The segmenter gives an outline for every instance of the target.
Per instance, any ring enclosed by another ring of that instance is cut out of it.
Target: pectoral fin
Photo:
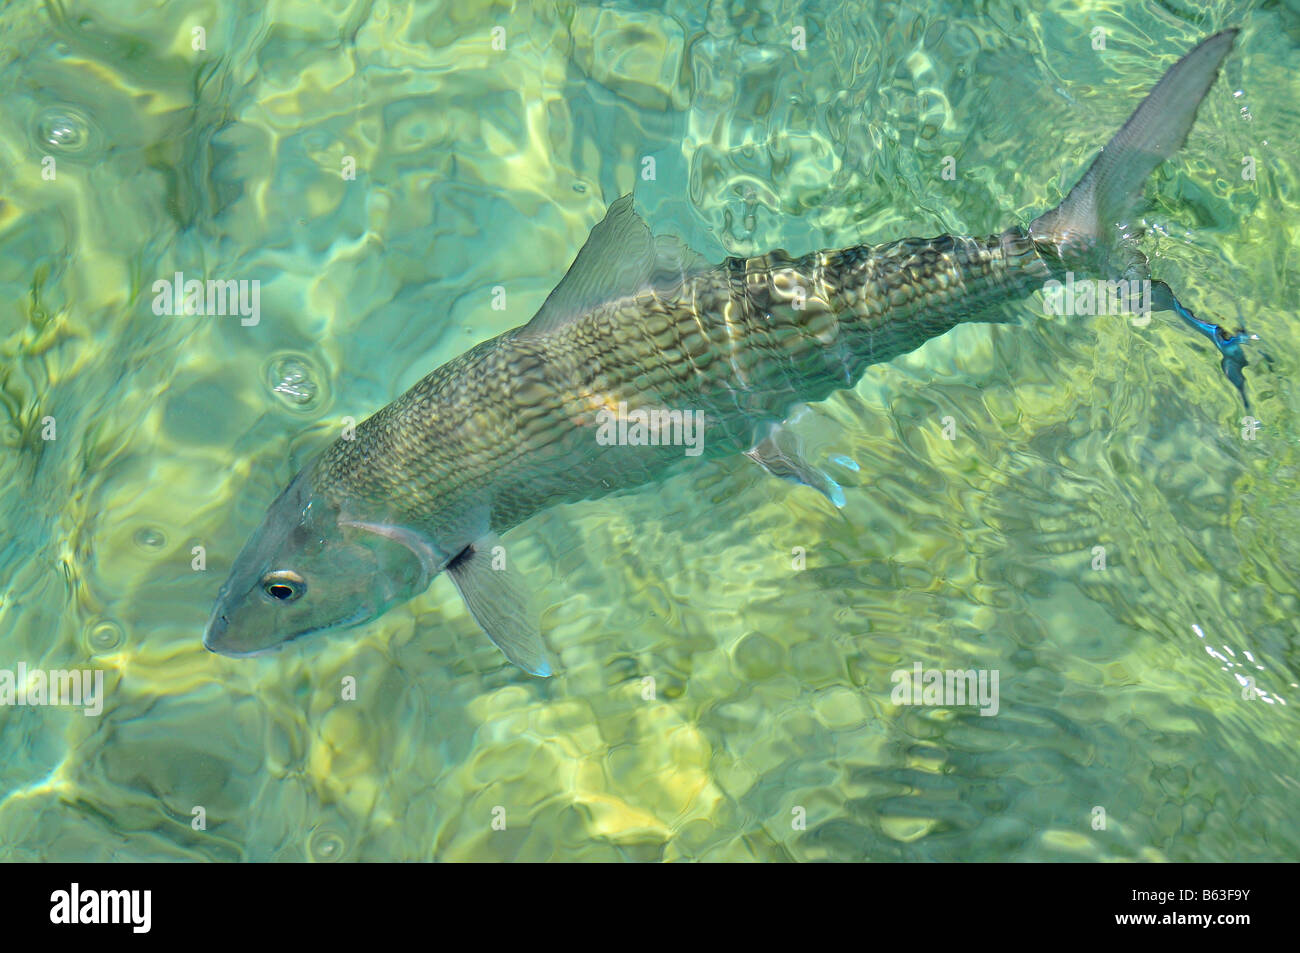
[[[844,508],[846,500],[842,487],[827,473],[811,465],[803,458],[801,443],[793,432],[779,425],[773,425],[765,438],[760,441],[746,454],[771,474],[783,479],[810,487],[821,493],[837,508]]]
[[[446,571],[455,584],[472,616],[490,639],[510,661],[532,675],[546,677],[552,674],[530,593],[517,568],[503,560],[496,561],[502,568],[494,568],[494,549],[502,545],[498,536],[489,534],[468,547],[447,565]]]

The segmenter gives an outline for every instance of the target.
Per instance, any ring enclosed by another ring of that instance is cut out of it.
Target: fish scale
[[[539,338],[522,339],[510,330],[437,369],[324,453],[314,474],[316,490],[339,500],[400,508],[401,515],[429,533],[441,532],[437,514],[457,508],[465,494],[486,496],[493,529],[502,533],[550,505],[594,498],[654,481],[684,462],[681,447],[598,446],[595,439],[597,411],[621,401],[630,407],[700,410],[706,419],[703,459],[735,453],[751,445],[757,427],[784,417],[794,404],[822,400],[835,390],[852,387],[869,365],[887,361],[1006,300],[1022,296],[1048,279],[1059,257],[1052,244],[1032,241],[1022,229],[980,239],[944,236],[814,253],[793,260],[780,250],[750,259],[732,258],[665,293],[645,293],[615,302]],[[793,306],[796,290],[804,291],[804,307]]]

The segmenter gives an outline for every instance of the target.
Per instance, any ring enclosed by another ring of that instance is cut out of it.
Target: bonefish
[[[809,485],[842,506],[844,497],[831,477],[802,458],[795,434],[781,423],[795,407],[853,386],[870,365],[888,361],[965,322],[999,320],[997,309],[1069,273],[1149,279],[1146,262],[1121,229],[1152,169],[1180,148],[1238,33],[1234,28],[1205,39],[1165,74],[1060,205],[1023,226],[979,239],[946,235],[789,256],[784,250],[709,266],[673,240],[655,239],[626,196],[614,202],[535,317],[439,367],[301,468],[238,555],[207,624],[205,646],[230,656],[253,654],[309,633],[365,623],[422,592],[439,572],[449,575],[477,623],[510,660],[535,676],[552,672],[529,590],[498,536],[555,504],[586,500],[660,480],[677,468],[727,454],[744,453],[775,475]],[[1223,369],[1245,398],[1242,344],[1249,336],[1197,318],[1157,279],[1155,307],[1173,311],[1217,345]]]

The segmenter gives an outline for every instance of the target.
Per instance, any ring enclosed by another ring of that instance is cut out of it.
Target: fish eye
[[[263,592],[273,601],[285,603],[296,601],[306,592],[307,587],[306,582],[301,575],[290,570],[275,570],[264,575],[261,580]]]

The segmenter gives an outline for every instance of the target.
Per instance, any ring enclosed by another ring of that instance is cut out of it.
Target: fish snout
[[[205,629],[203,640],[204,647],[211,652],[229,657],[246,657],[258,654],[266,650],[266,646],[249,647],[238,643],[232,632],[229,616],[218,606],[214,611]]]
[[[205,628],[203,639],[203,644],[206,649],[213,652],[224,654],[224,640],[229,630],[229,619],[219,608],[214,611]]]

